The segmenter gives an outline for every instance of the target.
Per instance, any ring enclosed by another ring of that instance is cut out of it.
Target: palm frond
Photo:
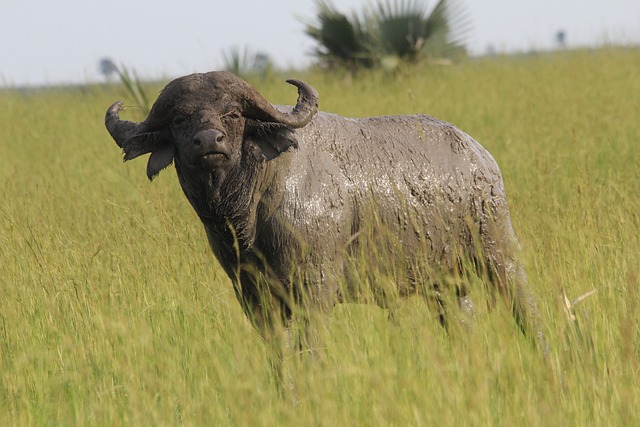
[[[376,21],[377,34],[377,38],[381,51],[388,55],[393,55],[399,58],[414,59],[420,51],[424,43],[426,26],[426,8],[418,1],[404,0],[396,1],[390,2],[379,2],[376,9],[377,13],[369,19]]]
[[[357,16],[350,18],[340,12],[328,0],[316,0],[315,2],[318,9],[317,20],[317,24],[307,24],[305,31],[307,35],[313,38],[319,45],[315,52],[317,56],[326,58],[330,61],[343,62],[341,63],[364,61],[368,56],[368,49],[366,41],[366,33],[363,29],[363,26]]]
[[[464,51],[464,42],[470,28],[470,21],[467,15],[462,8],[461,4],[455,0],[439,0],[429,16],[426,20],[425,31],[425,42],[423,47],[423,51],[428,57],[435,58],[449,58],[454,57]]]
[[[134,99],[137,104],[142,110],[145,115],[149,114],[151,108],[151,104],[147,95],[135,70],[130,71],[123,65],[114,67],[120,79],[126,90]]]

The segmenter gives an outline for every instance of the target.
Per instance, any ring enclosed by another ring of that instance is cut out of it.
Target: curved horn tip
[[[126,110],[126,106],[125,108],[124,103],[122,100],[120,100],[114,103],[108,108],[107,113],[116,114],[120,112],[121,111]]]
[[[124,142],[131,137],[132,133],[137,128],[137,123],[132,122],[120,119],[119,112],[125,109],[123,101],[117,101],[108,108],[105,117],[105,125],[108,131],[118,146],[123,147]]]
[[[317,98],[319,97],[319,93],[318,92],[315,88],[303,81],[294,79],[287,79],[286,82],[297,87],[299,90],[305,90],[311,95],[312,95]]]

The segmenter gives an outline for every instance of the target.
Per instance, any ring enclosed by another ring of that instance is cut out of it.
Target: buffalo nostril
[[[194,146],[198,147],[202,146],[206,149],[216,149],[216,147],[225,143],[226,137],[225,133],[216,129],[208,129],[201,131],[194,135],[192,141]]]

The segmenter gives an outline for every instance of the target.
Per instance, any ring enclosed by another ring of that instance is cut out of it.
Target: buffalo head
[[[227,170],[236,166],[243,155],[252,155],[260,161],[273,158],[295,144],[295,140],[284,138],[263,138],[269,129],[305,127],[317,111],[318,93],[310,85],[298,80],[286,81],[298,88],[299,96],[296,106],[289,112],[283,112],[272,105],[247,83],[229,72],[210,72],[203,74],[194,74],[179,78],[169,83],[159,96],[146,119],[139,123],[121,120],[118,114],[123,108],[122,101],[114,103],[107,111],[105,121],[107,129],[118,145],[123,149],[125,162],[147,153],[151,153],[147,166],[147,175],[150,180],[175,160],[182,166],[196,172],[208,173]]]

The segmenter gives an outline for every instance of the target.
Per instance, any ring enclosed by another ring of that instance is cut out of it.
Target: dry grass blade
[[[575,299],[572,302],[567,295],[564,287],[561,287],[560,290],[564,305],[565,313],[571,321],[576,321],[577,319],[573,311],[574,307],[580,302],[597,292],[595,288],[589,291]]]

